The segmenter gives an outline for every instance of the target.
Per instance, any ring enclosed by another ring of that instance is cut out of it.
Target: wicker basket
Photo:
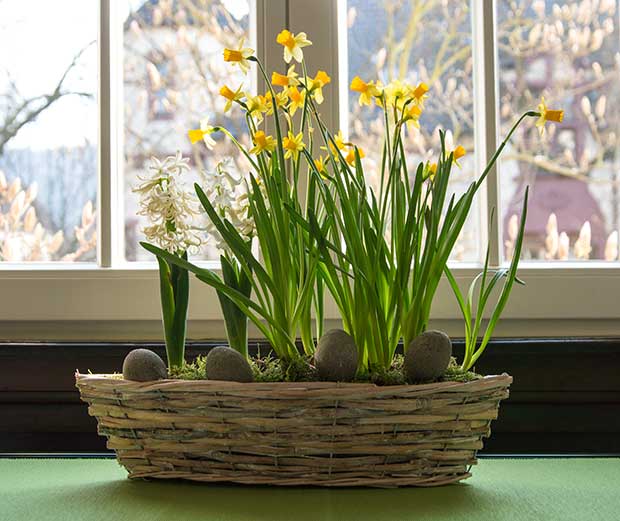
[[[497,417],[500,400],[507,397],[512,378],[508,375],[491,376],[465,383],[452,382],[381,387],[370,384],[302,383],[257,383],[245,384],[215,381],[164,380],[142,383],[100,375],[79,375],[75,376],[82,400],[89,404],[89,413],[98,419],[98,432],[108,438],[108,447],[115,450],[119,462],[128,470],[130,478],[178,478],[209,482],[232,482],[248,484],[337,486],[434,486],[457,482],[470,476],[470,466],[476,463],[476,453],[482,446],[482,438],[489,436],[491,421]]]

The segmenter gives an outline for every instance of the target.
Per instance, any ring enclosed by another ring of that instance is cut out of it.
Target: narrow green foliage
[[[402,338],[405,345],[427,328],[432,302],[450,255],[470,212],[476,194],[506,143],[502,144],[480,178],[459,197],[449,195],[449,182],[454,162],[453,152],[446,149],[444,132],[440,132],[441,152],[433,177],[428,164],[419,164],[415,172],[410,174],[402,140],[403,119],[386,117],[386,136],[378,196],[366,181],[359,153],[356,147],[354,166],[349,166],[335,146],[335,139],[323,124],[314,105],[309,103],[318,128],[330,154],[331,174],[326,181],[312,166],[309,172],[316,183],[328,220],[321,221],[310,212],[306,219],[296,216],[313,238],[320,261],[318,268],[321,282],[333,297],[341,313],[344,329],[353,336],[359,351],[360,373],[386,371],[391,367],[397,345]],[[515,124],[508,138],[525,117],[534,114],[526,113]]]
[[[160,295],[166,347],[167,359],[169,369],[183,366],[185,348],[186,328],[189,300],[189,285],[188,272],[174,263],[170,263],[158,255],[160,286]],[[183,253],[180,257],[170,254],[168,255],[187,261],[187,254]]]
[[[447,266],[445,268],[445,272],[463,315],[465,327],[465,352],[463,361],[460,368],[463,372],[468,371],[475,363],[485,350],[509,297],[510,293],[515,282],[522,283],[517,277],[517,269],[522,248],[527,212],[527,204],[529,192],[529,186],[525,192],[519,228],[511,262],[509,268],[489,269],[489,252],[488,248],[483,270],[471,283],[466,296],[462,294],[457,282]],[[504,282],[485,329],[483,329],[483,318],[494,289],[499,285],[500,281]],[[478,339],[483,331],[482,338]]]
[[[235,349],[247,358],[248,356],[248,319],[242,309],[222,291],[218,290],[217,293],[224,318],[228,341],[231,348]],[[249,299],[252,291],[252,285],[251,280],[245,271],[241,269],[238,263],[227,255],[220,256],[223,283],[236,290]]]
[[[162,305],[167,343],[177,347],[185,332],[180,330],[179,316],[187,316],[187,302],[183,300],[188,271],[217,291],[231,346],[247,356],[247,320],[252,321],[271,346],[279,360],[265,359],[255,363],[255,376],[258,381],[315,379],[316,374],[310,362],[314,349],[314,338],[322,335],[325,291],[330,294],[338,307],[345,331],[353,337],[359,352],[358,374],[363,381],[394,384],[404,383],[395,353],[401,339],[406,346],[427,328],[435,293],[445,272],[465,318],[466,356],[459,370],[453,369],[455,377],[463,378],[485,349],[515,281],[526,213],[524,209],[515,255],[509,268],[490,270],[488,255],[483,272],[474,282],[467,296],[461,294],[446,264],[471,210],[475,196],[513,133],[525,118],[542,116],[537,112],[526,112],[518,119],[479,177],[459,196],[450,193],[449,185],[456,158],[463,156],[461,147],[448,151],[444,132],[440,131],[441,150],[436,165],[421,163],[415,168],[409,164],[403,140],[407,122],[415,122],[413,108],[422,110],[423,98],[390,99],[385,90],[375,95],[384,109],[385,134],[378,187],[370,186],[365,174],[360,149],[333,136],[321,120],[309,81],[302,81],[299,88],[306,89],[300,121],[292,116],[290,108],[278,106],[271,82],[259,60],[253,56],[247,59],[256,62],[271,95],[275,134],[270,147],[259,143],[257,123],[244,101],[236,101],[246,112],[246,123],[255,148],[248,152],[227,130],[217,126],[247,158],[252,170],[246,177],[248,216],[254,223],[253,241],[242,235],[197,184],[194,188],[205,213],[226,244],[221,275],[147,243],[142,246],[159,257],[162,277]],[[494,288],[502,280],[504,284],[480,344],[476,347],[484,310]],[[316,139],[327,154],[316,167],[313,153]],[[173,366],[182,364],[177,348],[173,348]],[[297,182],[304,178],[301,163],[308,173],[305,187]],[[297,348],[296,339],[301,337],[303,354]],[[317,329],[312,329],[313,311]],[[302,62],[303,78],[308,75]]]

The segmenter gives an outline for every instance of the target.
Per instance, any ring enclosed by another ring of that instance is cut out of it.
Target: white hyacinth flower
[[[249,213],[249,207],[247,191],[248,187],[247,181],[240,176],[236,176],[231,173],[232,162],[227,159],[216,164],[215,172],[202,172],[205,194],[220,217],[229,221],[246,241],[250,241],[254,234],[254,223]],[[230,256],[232,255],[230,250],[213,223],[209,221],[206,227],[214,246],[219,250]]]
[[[172,253],[180,253],[189,250],[197,251],[201,243],[197,230],[192,224],[193,218],[199,213],[197,201],[193,193],[189,192],[181,181],[180,175],[189,170],[189,159],[182,157],[180,151],[174,156],[166,157],[162,162],[153,156],[149,169],[149,175],[143,177],[139,176],[140,184],[132,190],[140,195],[140,208],[137,213],[146,217],[151,224],[142,230],[147,240]]]

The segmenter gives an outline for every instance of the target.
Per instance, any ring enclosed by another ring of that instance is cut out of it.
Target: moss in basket
[[[304,382],[321,381],[315,366],[311,362],[311,357],[302,357],[292,363],[282,362],[279,358],[267,355],[248,359],[256,382],[270,383],[277,382]],[[403,385],[408,383],[403,371],[404,359],[403,355],[396,354],[392,364],[388,369],[376,369],[371,372],[366,371],[357,375],[353,383],[373,383],[380,386]],[[206,380],[206,356],[200,355],[192,363],[186,363],[183,367],[173,369],[170,373],[170,377],[186,380]],[[455,358],[451,358],[448,368],[439,381],[450,381],[467,382],[483,377],[471,371],[463,371]]]
[[[253,369],[255,382],[298,382],[319,381],[318,374],[316,368],[311,362],[311,358],[306,356],[290,361],[285,361],[268,355],[264,357],[259,356],[250,360]]]
[[[186,362],[180,367],[175,367],[170,369],[170,374],[171,378],[186,380],[206,380],[206,356],[199,355],[193,362]]]
[[[269,355],[262,357],[259,355],[258,357],[250,359],[250,363],[254,376],[254,381],[259,382],[280,382],[285,381],[285,372],[282,367],[282,364],[279,358]]]
[[[472,371],[464,371],[461,366],[454,357],[451,357],[450,362],[443,376],[440,380],[443,381],[452,381],[463,382],[463,383],[476,380],[483,378],[483,376]]]
[[[248,360],[253,376],[253,381],[258,382],[286,382],[319,381],[316,369],[311,363],[310,357],[302,357],[293,361],[283,361],[276,357],[268,355],[264,356],[253,357]],[[206,363],[207,356],[203,355],[199,355],[193,362],[187,363],[180,368],[171,369],[171,377],[186,380],[207,380]]]
[[[404,357],[401,355],[395,355],[391,366],[387,369],[379,368],[369,374],[369,381],[379,386],[400,385],[406,384],[406,378],[403,369]]]

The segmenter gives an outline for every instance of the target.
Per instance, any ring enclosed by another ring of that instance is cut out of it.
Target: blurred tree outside
[[[211,151],[202,146],[192,147],[187,137],[187,129],[198,127],[203,118],[208,118],[211,124],[224,125],[245,146],[251,145],[242,112],[233,108],[230,112],[224,113],[225,100],[218,92],[224,84],[235,90],[242,84],[249,91],[255,88],[238,69],[223,61],[222,54],[224,47],[235,48],[242,37],[249,46],[249,12],[251,4],[248,0],[140,0],[127,3],[130,9],[124,23],[124,137],[125,233],[125,255],[127,260],[150,260],[150,255],[139,247],[141,220],[136,216],[137,198],[130,189],[147,166],[151,156],[160,157],[173,154],[178,150],[192,159],[192,171],[188,182],[200,181],[200,172],[213,172],[218,161],[230,158],[232,171],[247,172],[249,166],[230,140],[220,133],[214,134],[217,146]],[[219,251],[211,244],[207,244],[200,256],[205,259],[219,259]]]
[[[507,257],[514,239],[525,184],[531,185],[530,205],[523,256],[530,259],[595,259],[614,260],[618,259],[619,198],[618,129],[620,121],[618,109],[619,52],[617,19],[618,0],[567,0],[554,2],[541,0],[499,0],[497,4],[497,43],[499,59],[500,139],[523,111],[536,108],[542,95],[555,107],[566,109],[563,124],[551,125],[541,140],[532,120],[521,128],[506,151],[499,167],[500,206]],[[358,74],[365,79],[378,78],[384,82],[396,79],[412,82],[425,81],[432,88],[420,129],[409,133],[411,165],[436,155],[439,148],[436,126],[452,129],[451,141],[465,146],[469,155],[461,170],[455,170],[452,186],[455,192],[462,190],[478,173],[474,171],[473,96],[471,14],[469,0],[349,0],[347,4],[349,79]],[[359,107],[353,95],[349,100],[351,139],[372,152],[366,155],[380,158],[382,124],[378,112]],[[478,222],[471,222],[460,239],[454,258],[465,260],[476,259],[481,235]]]
[[[41,6],[39,2],[18,2],[14,0],[0,0],[0,48],[15,49],[13,53],[6,52],[0,60],[0,261],[94,261],[96,251],[96,218],[95,213],[97,148],[86,135],[77,143],[65,140],[63,134],[69,130],[73,114],[84,114],[96,107],[95,92],[91,85],[96,81],[96,47],[93,42],[81,37],[75,38],[63,26],[73,22],[58,16],[58,11],[46,12],[51,6]],[[42,39],[53,43],[21,51],[27,41],[29,46],[35,33]],[[96,2],[81,7],[97,15]],[[78,7],[73,0],[62,0],[65,8]],[[90,39],[96,32],[96,26],[85,29]]]
[[[620,221],[618,138],[620,115],[618,108],[619,53],[618,0],[498,0],[497,26],[500,138],[521,111],[536,107],[541,96],[566,111],[564,122],[550,127],[541,140],[532,120],[517,132],[499,167],[504,242],[509,256],[524,186],[532,187],[524,257],[531,259],[617,259]],[[189,182],[200,179],[200,171],[212,172],[217,161],[230,157],[233,169],[243,172],[249,167],[224,135],[214,135],[219,144],[213,151],[191,146],[185,134],[205,117],[230,129],[243,144],[250,144],[241,111],[223,112],[225,100],[218,94],[221,86],[254,88],[249,79],[221,60],[222,48],[235,46],[240,38],[249,39],[250,0],[124,0],[123,34],[125,246],[127,260],[147,260],[138,246],[141,223],[135,215],[137,200],[130,190],[152,157],[173,154],[178,150],[192,158],[193,171]],[[73,105],[63,105],[69,98],[95,103],[93,89],[82,88],[84,76],[93,72],[82,54],[89,52],[86,42],[72,42],[73,50],[54,74],[54,83],[34,92],[15,79],[12,69],[0,60],[0,167],[7,182],[0,181],[0,250],[20,260],[94,259],[92,236],[78,230],[94,223],[96,187],[96,145],[90,138],[66,146],[26,147],[28,133],[49,115],[60,113]],[[439,149],[437,127],[449,129],[448,146],[463,145],[469,152],[453,175],[451,190],[458,194],[475,178],[474,105],[471,15],[470,0],[347,0],[348,75],[388,82],[396,78],[413,83],[424,81],[432,87],[420,128],[406,134],[411,166],[435,156]],[[382,137],[382,123],[378,109],[358,106],[356,96],[349,96],[349,137],[366,151],[365,166],[375,184]],[[454,260],[478,260],[481,247],[479,213],[474,211],[454,251]],[[25,36],[35,19],[23,5],[15,22],[17,0],[0,0],[0,32],[17,37],[6,21],[21,23]],[[10,233],[32,235],[33,230],[54,248],[60,231],[64,239],[58,249],[38,247],[20,256],[14,239],[6,243]],[[202,258],[215,259],[219,252],[208,246]],[[53,36],[63,32],[61,22],[49,25]],[[34,69],[45,62],[45,49],[40,49]],[[37,219],[29,233],[24,220],[29,211],[28,228]],[[75,0],[62,0],[76,10]],[[57,134],[72,130],[59,128]]]

